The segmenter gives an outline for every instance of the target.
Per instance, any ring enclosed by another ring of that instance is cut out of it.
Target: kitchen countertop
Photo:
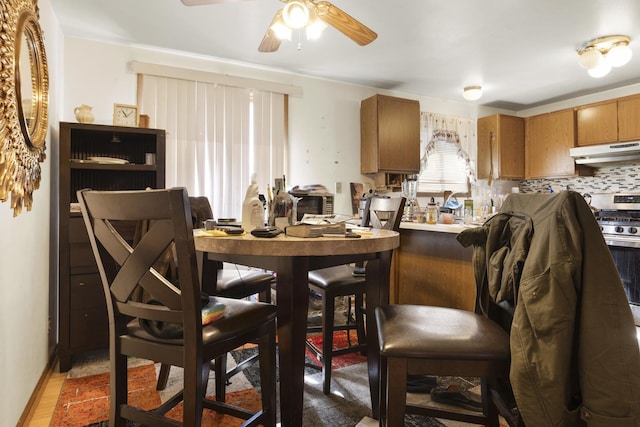
[[[401,222],[400,229],[420,230],[425,231],[431,231],[447,233],[459,233],[464,230],[470,228],[476,227],[482,224],[465,224],[461,223],[447,224],[433,224],[410,222]]]

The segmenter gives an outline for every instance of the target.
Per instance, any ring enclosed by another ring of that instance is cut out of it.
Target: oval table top
[[[202,234],[195,230],[194,237],[196,250],[210,253],[244,255],[265,256],[314,256],[364,254],[391,250],[398,247],[400,242],[399,233],[394,231],[378,229],[373,229],[370,234],[364,234],[359,238],[331,237],[324,237],[303,238],[287,236],[283,233],[273,238],[260,238],[247,233],[240,235],[232,235],[221,237]]]

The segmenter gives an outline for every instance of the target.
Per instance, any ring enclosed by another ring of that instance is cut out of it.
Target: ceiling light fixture
[[[270,28],[279,40],[291,40],[292,30],[285,22],[282,15],[282,10],[279,10],[276,14],[276,16]]]
[[[291,0],[287,2],[284,8],[278,11],[273,23],[270,28],[278,39],[283,40],[291,40],[292,30],[305,28],[306,34],[308,40],[315,40],[320,38],[323,30],[328,26],[318,15],[313,5],[308,5],[306,1]]]
[[[466,100],[473,101],[479,99],[482,95],[482,87],[478,85],[474,85],[476,86],[468,86],[464,88],[463,92],[463,96]]]
[[[284,21],[290,28],[295,29],[301,28],[305,26],[309,21],[309,10],[306,5],[302,2],[298,1],[290,1],[283,9],[283,13],[282,13]]]
[[[630,40],[630,36],[618,35],[613,35],[596,38],[585,43],[578,49],[579,60],[579,64],[586,69],[591,76],[595,78],[599,78],[608,74],[612,67],[619,67],[624,65],[629,62],[632,56],[632,52],[629,46]]]
[[[309,20],[306,26],[306,35],[308,40],[315,40],[319,39],[321,35],[323,30],[329,26],[322,20],[321,20],[314,8],[309,8]]]

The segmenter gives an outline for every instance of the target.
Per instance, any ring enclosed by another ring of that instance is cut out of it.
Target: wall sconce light
[[[608,74],[612,67],[619,67],[624,65],[629,62],[632,56],[632,52],[629,46],[630,41],[630,37],[622,35],[611,35],[597,38],[583,44],[578,50],[579,60],[579,64],[588,71],[589,75],[595,78],[599,78]]]
[[[482,95],[482,87],[478,85],[474,86],[468,86],[463,89],[463,96],[466,100],[473,101],[479,99]]]

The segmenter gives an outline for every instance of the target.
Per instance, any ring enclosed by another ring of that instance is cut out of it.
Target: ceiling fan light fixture
[[[630,36],[620,35],[611,35],[594,39],[584,43],[577,52],[579,56],[579,64],[588,71],[589,75],[595,78],[599,78],[608,74],[612,67],[619,67],[628,63],[632,56],[632,52],[629,46],[630,40]]]
[[[295,29],[301,28],[305,26],[309,21],[309,10],[304,2],[297,1],[289,1],[283,10],[283,17],[284,21],[290,28]]]
[[[292,33],[292,29],[287,25],[283,19],[282,15],[279,15],[274,21],[270,28],[279,40],[291,40]]]
[[[310,15],[309,21],[305,28],[306,34],[308,40],[315,40],[319,39],[322,33],[328,26],[324,21],[320,19],[314,9],[309,9]]]
[[[258,52],[274,52],[278,50],[282,40],[291,40],[293,30],[305,28],[307,39],[311,40],[319,38],[326,27],[331,26],[361,46],[367,45],[377,39],[377,34],[366,26],[328,1],[322,0],[280,0],[285,3],[283,8],[277,11],[268,28],[258,48]],[[297,47],[301,50],[301,43],[298,39]],[[236,1],[234,0],[207,0],[211,1]],[[204,0],[182,0],[186,1],[206,1]]]
[[[479,99],[482,95],[482,87],[478,85],[474,85],[476,86],[469,86],[465,87],[463,91],[463,98],[469,101],[473,101]]]

